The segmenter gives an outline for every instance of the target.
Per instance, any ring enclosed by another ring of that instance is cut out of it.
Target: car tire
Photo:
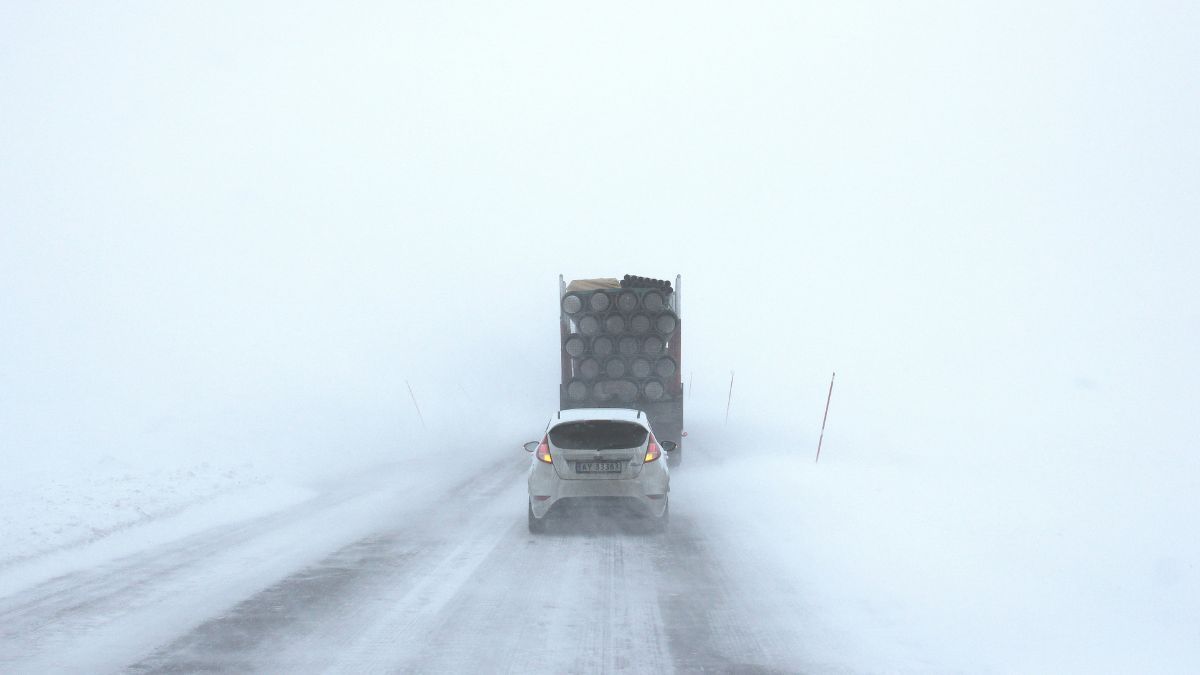
[[[661,516],[657,517],[652,517],[653,530],[657,533],[666,533],[669,528],[669,518],[670,514],[669,507],[669,497]]]
[[[535,517],[533,513],[531,504],[527,504],[528,524],[528,531],[533,534],[540,534],[545,532],[546,525],[544,521]]]
[[[673,468],[679,466],[682,461],[682,448],[678,448],[674,451],[667,454],[667,463],[668,467]]]

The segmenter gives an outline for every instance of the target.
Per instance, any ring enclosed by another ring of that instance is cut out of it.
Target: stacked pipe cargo
[[[670,280],[662,280],[632,275],[624,275],[620,284],[622,288],[655,288],[669,294],[673,291]]]
[[[560,316],[562,326],[563,396],[571,404],[614,405],[627,406],[639,401],[651,403],[677,399],[682,393],[676,356],[679,352],[680,324],[673,297],[674,289],[669,281],[626,275],[621,281],[603,279],[576,281],[561,291]]]

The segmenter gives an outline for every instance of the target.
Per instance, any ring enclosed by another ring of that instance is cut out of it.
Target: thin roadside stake
[[[423,418],[423,416],[421,412],[416,398],[410,383],[405,379],[406,386],[407,386],[415,408],[421,423],[423,429],[426,428]]]
[[[829,391],[827,398],[827,402],[823,418],[816,456],[814,463],[819,462],[820,451],[823,440],[823,436],[828,414],[836,372],[832,373]]]
[[[734,380],[735,371],[731,371],[731,376],[730,385],[725,418],[725,424],[727,425],[731,403]]]

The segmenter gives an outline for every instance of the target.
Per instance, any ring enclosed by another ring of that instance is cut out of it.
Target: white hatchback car
[[[670,441],[657,441],[645,413],[637,410],[618,408],[590,408],[560,411],[548,425],[543,440],[527,442],[524,449],[534,454],[528,480],[528,529],[535,534],[544,531],[546,518],[557,505],[560,510],[582,502],[615,502],[633,506],[650,518],[656,530],[665,531],[669,517],[669,470],[661,452],[674,452],[676,444]]]

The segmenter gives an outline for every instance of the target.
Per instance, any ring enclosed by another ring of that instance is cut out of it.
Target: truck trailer
[[[669,464],[676,465],[682,460],[683,421],[681,277],[677,274],[673,285],[670,281],[629,275],[619,280],[615,278],[582,279],[567,282],[559,275],[559,287],[561,380],[560,385],[560,410],[605,407],[633,408],[645,412],[658,439],[674,441],[679,448],[669,456]]]

